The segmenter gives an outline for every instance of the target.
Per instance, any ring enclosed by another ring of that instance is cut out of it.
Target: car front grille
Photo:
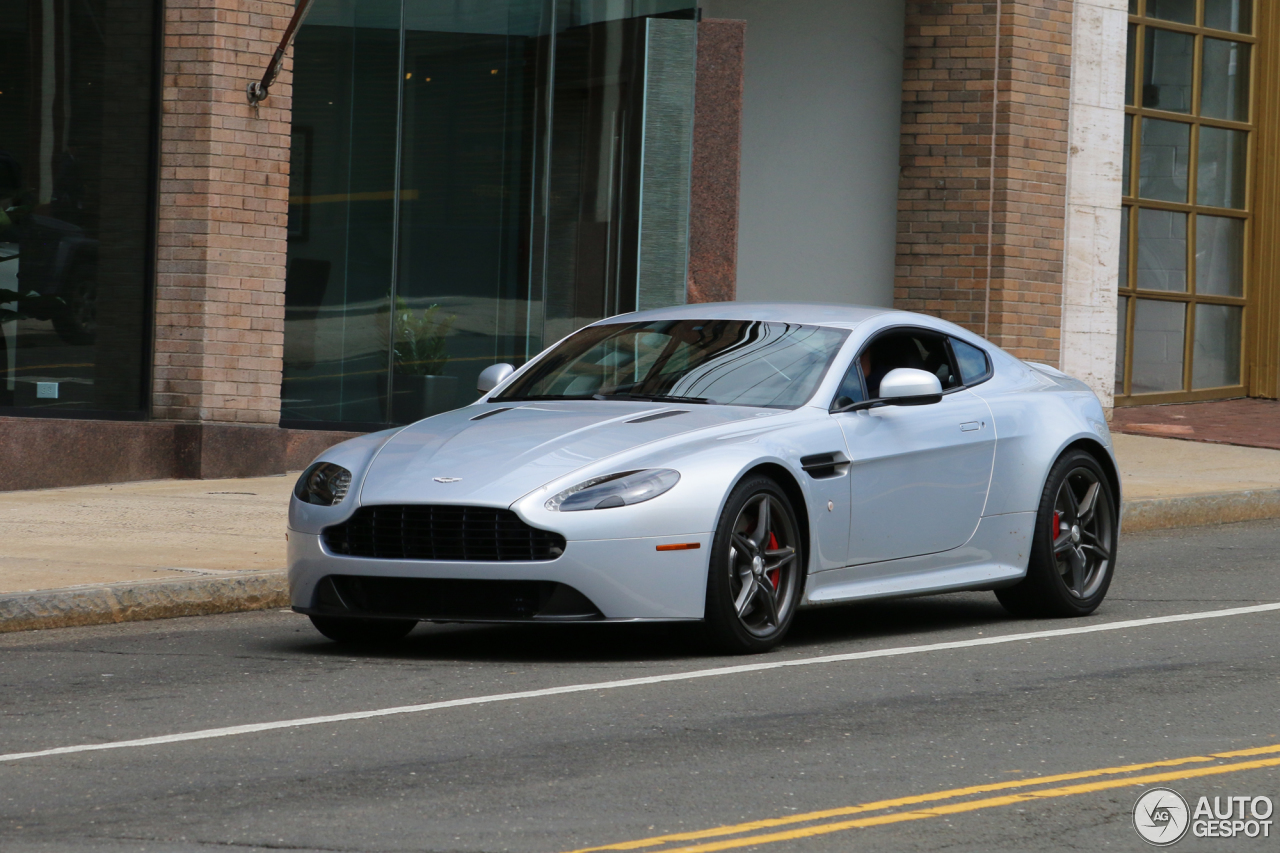
[[[323,538],[327,549],[338,555],[391,560],[482,561],[496,562],[553,560],[563,554],[567,542],[559,534],[531,527],[510,510],[485,507],[437,505],[362,506],[346,522],[323,529]]]

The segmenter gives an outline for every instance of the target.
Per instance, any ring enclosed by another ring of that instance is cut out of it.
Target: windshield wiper
[[[654,394],[619,393],[606,395],[602,394],[595,394],[592,398],[596,400],[635,400],[649,402],[666,402],[711,405],[720,405],[714,400],[709,398]]]

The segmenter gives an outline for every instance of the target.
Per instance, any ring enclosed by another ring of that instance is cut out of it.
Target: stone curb
[[[290,606],[285,571],[275,570],[202,578],[137,583],[129,582],[101,586],[0,595],[0,633],[40,629],[96,625],[179,617],[282,608]],[[1127,533],[1191,527],[1280,517],[1280,488],[1224,493],[1125,501],[1122,507],[1122,530]]]
[[[1280,518],[1280,489],[1262,489],[1232,492],[1123,501],[1121,530],[1127,533],[1200,526],[1254,520]]]
[[[289,607],[286,573],[282,569],[222,576],[137,583],[127,582],[101,586],[30,592],[0,596],[0,633],[28,630],[96,625],[184,616],[204,615]]]

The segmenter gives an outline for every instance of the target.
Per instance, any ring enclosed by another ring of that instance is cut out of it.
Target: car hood
[[[429,503],[508,504],[557,478],[605,458],[667,437],[775,414],[776,410],[729,406],[677,405],[606,401],[516,403],[514,408],[474,421],[475,417],[500,408],[494,405],[474,406],[437,416],[405,428],[386,443],[369,468],[360,493],[361,504]],[[673,410],[679,414],[638,421]]]

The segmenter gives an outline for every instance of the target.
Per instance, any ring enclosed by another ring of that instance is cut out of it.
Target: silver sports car
[[[856,600],[987,589],[1017,615],[1076,616],[1094,612],[1109,589],[1116,557],[1120,485],[1103,408],[1087,386],[1053,368],[1020,361],[958,325],[894,310],[824,305],[727,303],[648,311],[610,318],[576,332],[521,367],[494,365],[480,375],[481,398],[471,406],[339,444],[323,453],[300,477],[291,500],[288,537],[291,603],[327,637],[344,642],[391,641],[406,635],[417,622],[702,621],[719,646],[738,653],[766,650],[782,640],[798,609]]]

